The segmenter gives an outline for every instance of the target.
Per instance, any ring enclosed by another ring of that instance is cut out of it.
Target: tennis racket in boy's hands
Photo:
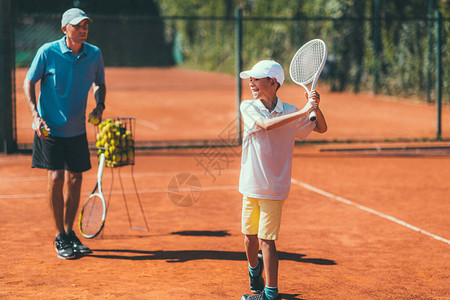
[[[320,101],[320,96],[317,91],[313,90],[309,92],[311,93],[305,92],[305,97],[308,102],[312,107],[312,109],[310,113],[310,120],[311,118],[311,112],[315,112],[314,110],[317,109]],[[314,121],[314,120],[315,119],[311,120]]]
[[[82,235],[87,238],[93,238],[97,236],[101,231],[103,229],[106,217],[106,211],[107,209],[105,200],[103,195],[102,188],[102,175],[104,167],[105,161],[105,157],[104,153],[100,153],[99,162],[97,177],[97,183],[94,189],[86,201],[83,207],[79,216],[79,228]]]
[[[297,84],[303,87],[307,91],[308,95],[315,90],[316,85],[327,59],[327,47],[324,41],[319,39],[315,39],[308,42],[299,49],[292,58],[290,66],[290,75],[292,80]],[[312,110],[309,117],[311,121],[316,121],[316,112]],[[306,85],[312,82],[310,91]]]

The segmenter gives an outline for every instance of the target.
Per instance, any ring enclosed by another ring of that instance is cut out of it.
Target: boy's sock
[[[278,294],[278,288],[276,287],[268,287],[266,286],[264,290],[265,298],[269,300],[272,300],[277,298]]]
[[[258,261],[258,265],[254,268],[251,267],[250,264],[248,265],[250,274],[252,277],[256,277],[260,276],[261,272],[261,265]]]

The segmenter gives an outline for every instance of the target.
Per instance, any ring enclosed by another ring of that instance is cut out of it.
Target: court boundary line
[[[331,199],[354,207],[395,223],[402,226],[448,244],[450,245],[450,241],[437,235],[415,226],[396,218],[355,202],[333,194],[292,178],[291,182],[296,185]],[[34,198],[46,197],[46,194],[23,194],[17,195],[0,195],[0,199]],[[220,190],[229,190],[236,189],[236,186],[206,186],[201,188],[203,191]],[[142,190],[139,190],[139,193],[156,193],[167,192],[167,189],[146,189]],[[113,190],[111,194],[118,194],[123,192],[120,190]],[[126,195],[132,191],[124,190]],[[181,188],[180,191],[183,191],[187,188]]]
[[[191,171],[178,171],[156,172],[137,172],[133,174],[134,178],[157,177],[175,176],[180,173],[187,173],[200,176],[205,175],[205,171],[195,170],[196,171]],[[44,175],[42,176],[33,176],[27,177],[29,176],[11,177],[0,177],[0,183],[3,182],[39,181],[48,181],[47,177]],[[236,173],[240,172],[240,169],[227,169],[221,171],[221,175]],[[93,173],[91,174],[83,176],[83,179],[97,179],[97,173]],[[133,176],[127,171],[121,174],[121,178],[130,178]],[[114,176],[109,172],[103,174],[103,179],[110,179]]]
[[[46,198],[48,194],[42,193],[36,193],[34,194],[22,194],[0,195],[0,199],[11,199],[32,198]],[[238,190],[238,186],[231,186],[202,186],[201,188],[202,192],[211,191],[219,191],[234,190]],[[140,194],[165,193],[170,192],[167,188],[157,188],[155,189],[139,189],[138,192]],[[122,191],[121,189],[114,189],[111,191],[111,195],[123,195],[121,194],[129,195],[137,193],[134,189],[127,189]],[[177,190],[179,192],[190,192],[192,188],[188,187],[182,187]],[[82,198],[90,195],[90,192],[86,191],[81,193]]]
[[[359,209],[375,215],[393,222],[399,225],[431,237],[437,240],[441,241],[450,245],[450,240],[441,237],[415,226],[396,218],[378,211],[339,196],[330,193],[305,183],[292,178],[291,182],[298,186],[299,186],[316,193],[326,197],[351,206],[355,207]]]

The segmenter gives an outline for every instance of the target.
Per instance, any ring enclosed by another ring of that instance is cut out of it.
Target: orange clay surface
[[[73,260],[58,260],[52,244],[55,232],[46,196],[46,171],[30,168],[31,156],[26,154],[0,155],[0,234],[2,250],[0,254],[0,298],[11,299],[239,299],[242,294],[249,293],[247,267],[240,227],[241,196],[238,191],[240,152],[238,148],[167,150],[136,150],[136,165],[104,170],[103,184],[109,210],[102,238],[80,239],[94,251]],[[280,239],[276,242],[279,253],[279,289],[283,299],[449,299],[450,291],[450,180],[450,142],[388,144],[380,142],[363,144],[315,144],[296,146],[294,155],[291,194],[284,207]],[[232,76],[174,69],[107,69],[107,117],[136,116],[136,140],[216,139],[235,118],[234,81]],[[336,94],[323,90],[321,106],[328,120],[329,131],[323,135],[313,133],[308,140],[416,138],[435,136],[434,106],[366,95]],[[31,119],[22,91],[18,88],[17,99],[18,143],[32,143]],[[96,157],[93,152],[91,159],[94,167],[83,175],[82,202],[86,199],[96,182]],[[302,88],[287,85],[279,92],[282,99],[300,106],[304,101]],[[178,206],[174,202],[174,177],[184,172],[198,179],[200,185],[181,184],[175,195],[184,199]],[[148,232],[130,228],[125,202],[128,206],[133,227],[145,227],[132,180],[134,178],[149,228]],[[369,148],[364,151],[323,151],[347,148]],[[17,86],[21,86],[25,71],[17,70]],[[444,108],[444,123],[450,123],[448,108]],[[448,138],[450,129],[448,124],[443,127],[443,136]],[[94,131],[88,123],[88,136],[93,141]],[[385,150],[385,148],[414,148],[409,150]],[[250,96],[244,83],[245,98]],[[88,107],[92,110],[93,100],[91,96]]]

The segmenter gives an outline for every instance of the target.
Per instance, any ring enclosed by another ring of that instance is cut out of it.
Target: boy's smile
[[[249,84],[252,95],[254,99],[269,99],[273,98],[274,94],[274,91],[272,83],[273,82],[271,78],[256,78],[250,77],[250,81]]]

